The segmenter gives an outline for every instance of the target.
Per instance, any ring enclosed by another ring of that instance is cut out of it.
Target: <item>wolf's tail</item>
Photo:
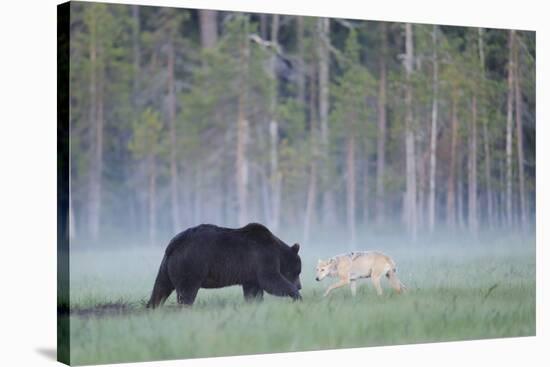
[[[155,282],[151,296],[146,306],[148,308],[155,308],[163,304],[170,295],[174,289],[174,287],[168,276],[167,261],[167,256],[165,255],[161,263]]]

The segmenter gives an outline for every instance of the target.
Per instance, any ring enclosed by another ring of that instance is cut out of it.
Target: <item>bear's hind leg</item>
[[[178,304],[186,306],[192,306],[196,298],[200,286],[195,286],[197,287],[179,287],[176,289],[177,295],[177,300]]]
[[[194,302],[202,283],[202,277],[198,276],[188,277],[180,283],[176,288],[177,295],[177,299],[178,303],[187,306],[191,306]]]
[[[250,283],[245,283],[247,284],[243,284],[243,291],[244,297],[246,301],[259,301],[263,300],[263,291],[258,284]]]

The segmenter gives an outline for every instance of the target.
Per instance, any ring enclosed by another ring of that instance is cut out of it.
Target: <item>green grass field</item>
[[[89,364],[297,351],[522,336],[535,335],[535,239],[503,238],[472,244],[448,243],[417,247],[398,245],[376,246],[396,259],[399,276],[409,289],[405,295],[393,294],[387,283],[383,282],[385,294],[379,298],[368,280],[359,283],[357,298],[352,298],[348,287],[336,290],[327,298],[322,297],[323,290],[334,280],[314,281],[314,269],[317,256],[333,255],[341,251],[303,249],[302,303],[266,295],[263,303],[245,303],[240,287],[201,291],[193,308],[179,308],[173,294],[165,307],[152,311],[144,309],[163,252],[163,248],[102,251],[98,252],[74,251],[71,256],[71,314],[70,318],[71,360],[72,364]]]

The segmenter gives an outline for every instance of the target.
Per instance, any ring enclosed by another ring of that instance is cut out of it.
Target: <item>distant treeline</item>
[[[70,227],[72,239],[95,242],[113,235],[133,232],[152,242],[203,221],[235,227],[251,221],[263,222],[273,230],[293,228],[303,234],[305,243],[319,229],[343,228],[352,247],[356,241],[356,228],[394,228],[415,237],[438,228],[463,229],[476,233],[488,228],[529,229],[535,224],[535,32],[260,14],[77,2],[71,5],[70,70],[70,146],[71,168]]]

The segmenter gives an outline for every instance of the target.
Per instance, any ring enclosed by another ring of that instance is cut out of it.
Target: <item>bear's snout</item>
[[[314,279],[317,281],[320,281],[319,277],[318,276]]]

